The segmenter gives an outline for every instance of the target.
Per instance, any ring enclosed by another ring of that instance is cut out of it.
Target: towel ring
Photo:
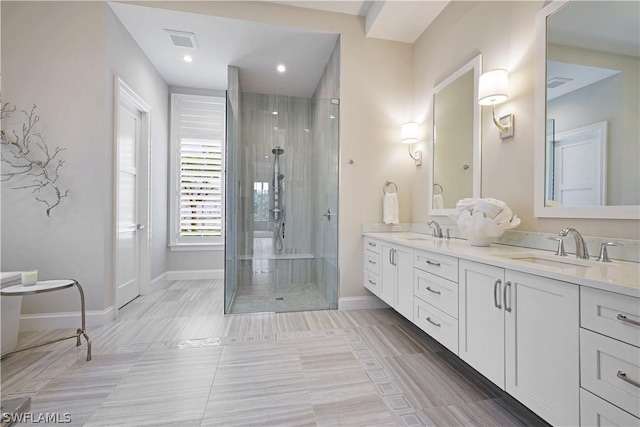
[[[440,189],[440,193],[436,194],[433,195],[442,195],[444,192],[443,188],[440,184],[436,183],[434,183],[433,185],[434,189],[435,187],[439,187]]]
[[[394,182],[390,181],[386,181],[384,185],[382,190],[383,192],[383,194],[388,194],[386,190],[387,187],[391,186],[391,185],[395,187],[395,193],[397,193],[398,189],[397,185]]]

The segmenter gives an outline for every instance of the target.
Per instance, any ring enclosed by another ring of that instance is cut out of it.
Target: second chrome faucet
[[[582,236],[576,229],[572,228],[564,228],[559,234],[560,237],[564,237],[570,234],[574,237],[576,250],[576,258],[583,259],[589,259],[589,255],[586,244]]]

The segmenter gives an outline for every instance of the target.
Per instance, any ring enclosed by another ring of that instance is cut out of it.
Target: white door
[[[505,328],[506,391],[537,414],[553,425],[575,426],[579,424],[579,389],[580,385],[579,348],[579,287],[572,284],[507,270],[506,274],[505,315]]]
[[[461,260],[459,266],[459,357],[501,388],[504,388],[504,321],[503,300],[504,270],[497,267]]]
[[[118,165],[117,214],[118,221],[117,250],[117,307],[121,307],[140,295],[140,240],[138,214],[138,195],[139,191],[138,174],[140,154],[139,152],[141,132],[141,113],[125,99],[120,98],[117,128]]]
[[[606,121],[592,125],[557,134],[554,143],[554,199],[560,202],[562,206],[603,206],[605,201],[606,151]]]

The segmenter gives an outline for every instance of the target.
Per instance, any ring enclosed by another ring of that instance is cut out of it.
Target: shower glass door
[[[337,240],[338,228],[338,204],[339,104],[337,100],[245,93],[241,93],[239,99],[239,135],[228,139],[226,204],[227,232],[225,249],[227,256],[225,278],[225,313],[283,312],[337,308],[338,288]]]

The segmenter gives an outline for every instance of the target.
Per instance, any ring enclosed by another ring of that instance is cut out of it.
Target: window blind
[[[224,196],[223,191],[225,115],[225,99],[220,97],[206,96],[185,96],[179,98],[177,104],[177,116],[179,155],[179,241],[216,241],[223,236],[223,204]]]

